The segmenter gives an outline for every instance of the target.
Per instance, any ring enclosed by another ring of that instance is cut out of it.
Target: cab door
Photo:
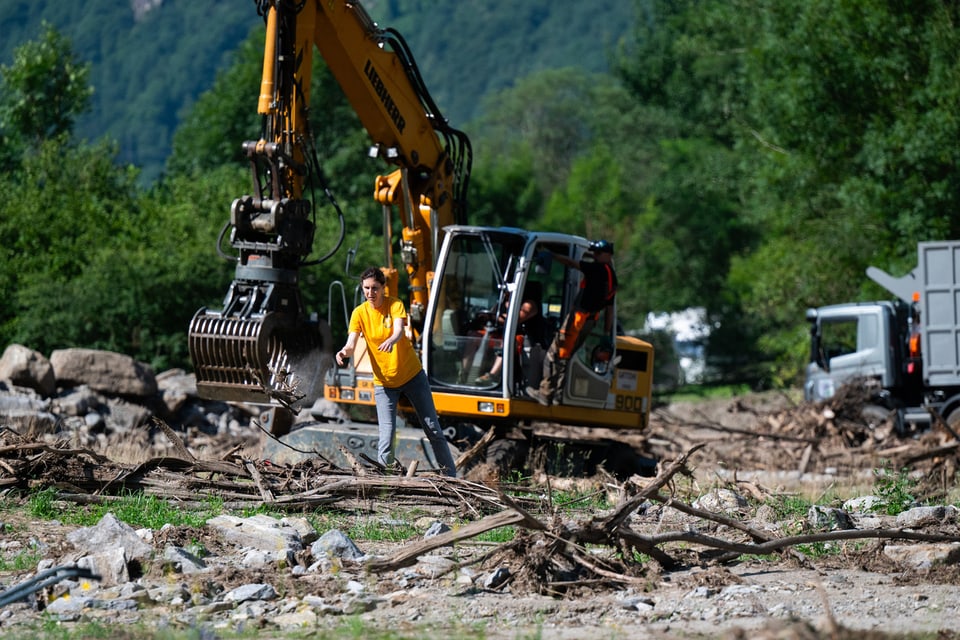
[[[603,330],[603,311],[581,347],[572,355],[568,365],[564,388],[557,392],[562,394],[561,404],[576,406],[603,407],[607,403],[612,382],[615,357],[615,336],[605,334]],[[579,269],[568,266],[553,260],[548,267],[548,273],[543,276],[546,303],[544,307],[545,317],[549,318],[551,326],[550,340],[555,339],[561,330],[566,319],[576,305],[583,275]],[[585,243],[577,242],[561,244],[554,242],[545,242],[535,250],[534,256],[545,250],[579,261],[587,249]]]
[[[434,389],[503,396],[504,390],[513,393],[515,380],[512,375],[514,359],[506,347],[514,343],[516,329],[509,303],[523,279],[526,261],[521,259],[525,244],[525,233],[468,227],[448,228],[433,284],[423,347],[424,365]],[[495,376],[488,375],[496,364],[500,372]]]

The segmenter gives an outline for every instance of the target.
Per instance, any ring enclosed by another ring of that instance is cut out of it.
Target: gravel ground
[[[159,558],[169,544],[203,544],[207,568],[194,574],[171,569],[160,562],[147,562],[143,575],[112,587],[63,582],[39,599],[0,607],[0,636],[26,638],[42,624],[77,630],[94,620],[117,632],[112,637],[130,637],[131,628],[201,629],[200,638],[224,637],[240,630],[264,638],[297,638],[307,630],[362,629],[367,633],[390,630],[402,637],[550,638],[595,640],[625,637],[668,638],[939,638],[959,638],[960,571],[955,563],[924,570],[897,563],[884,554],[884,543],[871,540],[834,546],[832,552],[800,559],[789,553],[720,564],[692,553],[686,567],[665,573],[652,563],[627,586],[580,584],[561,597],[539,595],[511,580],[497,585],[492,573],[505,567],[515,576],[524,568],[492,555],[492,545],[468,541],[433,551],[409,568],[377,574],[365,569],[365,561],[325,563],[304,549],[292,559],[251,565],[246,551],[207,529],[142,532]],[[40,554],[49,565],[67,564],[82,555],[66,538],[78,527],[26,518],[21,510],[0,510],[0,550],[7,566],[25,550]],[[671,408],[671,419],[660,426],[659,438],[677,438],[681,424],[686,439],[696,440],[697,428],[709,435],[719,423],[749,429],[784,408],[764,398],[763,411],[730,412],[730,402]],[[704,491],[731,470],[727,463],[733,454],[712,438],[713,448],[697,461],[693,483]],[[416,541],[389,543],[356,541],[367,557],[389,558]],[[821,493],[824,482],[836,484],[842,479],[823,464],[807,474]],[[230,599],[236,588],[267,584],[273,592],[246,599]],[[0,571],[0,590],[30,577],[29,569]],[[789,467],[780,470],[793,481],[772,491],[802,491],[803,476]],[[71,587],[74,601],[89,600],[72,608],[49,601]],[[452,524],[460,514],[438,511],[431,517]],[[770,460],[779,460],[780,443],[770,439]],[[769,481],[779,471],[772,464],[761,470]],[[661,517],[645,524],[651,531],[664,526]],[[956,531],[955,521],[936,529]],[[755,508],[742,517],[756,518]],[[744,446],[726,441],[726,448]]]
[[[55,607],[42,614],[33,603],[15,603],[0,610],[0,632],[6,637],[34,628],[43,620],[55,620],[61,627],[81,629],[93,620],[118,631],[128,627],[206,630],[208,638],[256,629],[259,638],[290,638],[305,630],[331,630],[345,627],[348,619],[368,632],[391,630],[406,637],[545,638],[598,640],[625,637],[670,638],[734,638],[899,637],[960,638],[960,619],[955,614],[960,595],[956,571],[908,572],[887,563],[882,571],[857,569],[870,554],[814,560],[815,568],[802,568],[790,560],[747,561],[727,566],[690,567],[664,574],[651,574],[646,582],[623,589],[578,589],[576,594],[561,598],[512,592],[510,584],[490,590],[482,585],[494,567],[470,564],[486,548],[467,544],[432,552],[412,567],[379,575],[366,572],[363,563],[344,562],[338,569],[296,573],[288,567],[244,567],[240,550],[210,545],[218,557],[208,559],[208,569],[198,574],[169,574],[155,568],[134,583],[152,596],[131,607],[130,584],[84,590],[75,584],[74,599],[90,598],[93,604],[81,608]],[[44,522],[6,524],[5,553],[13,549],[16,541],[40,540],[48,555],[70,554],[66,536],[72,528]],[[269,584],[278,595],[233,603],[226,595],[241,585]],[[385,558],[403,548],[404,544],[359,544],[363,552]],[[0,578],[5,584],[14,575],[7,571]],[[436,577],[457,562],[460,568]]]

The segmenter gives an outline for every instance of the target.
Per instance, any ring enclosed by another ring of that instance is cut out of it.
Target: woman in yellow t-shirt
[[[363,335],[370,355],[374,379],[375,399],[379,425],[378,462],[386,466],[393,463],[393,444],[396,427],[397,405],[401,395],[406,396],[421,421],[423,430],[431,444],[435,459],[442,472],[452,477],[456,476],[455,464],[441,427],[436,411],[427,377],[404,330],[407,316],[403,301],[385,295],[385,277],[380,269],[371,266],[361,274],[361,288],[366,301],[355,308],[350,316],[348,340],[335,357],[341,367],[354,353],[359,336]]]

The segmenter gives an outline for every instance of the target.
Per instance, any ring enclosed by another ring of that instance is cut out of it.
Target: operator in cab
[[[613,332],[613,306],[618,284],[616,274],[612,264],[614,244],[605,240],[596,240],[589,245],[590,252],[584,255],[594,259],[577,261],[565,256],[549,252],[552,259],[583,273],[578,294],[560,329],[556,334],[548,350],[543,366],[543,377],[538,388],[526,387],[527,394],[544,405],[559,404],[563,392],[567,366],[572,355],[580,348],[599,318],[600,312],[604,312],[604,333],[607,337]]]

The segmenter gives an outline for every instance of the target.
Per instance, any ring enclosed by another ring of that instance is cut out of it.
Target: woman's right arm
[[[359,335],[359,332],[351,332],[348,336],[346,343],[335,355],[338,365],[343,366],[345,361],[351,357],[355,350]]]

